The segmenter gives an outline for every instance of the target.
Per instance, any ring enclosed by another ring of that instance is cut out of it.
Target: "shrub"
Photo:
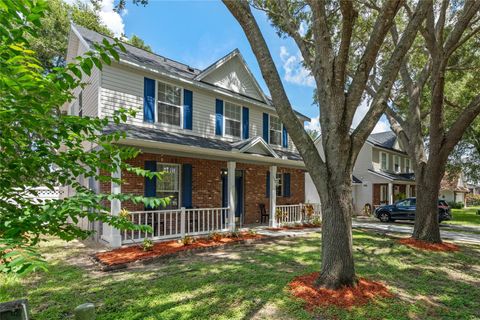
[[[480,206],[480,195],[468,194],[467,194],[465,198],[465,200],[467,204],[467,206]]]
[[[448,202],[448,206],[449,204],[450,208],[455,209],[460,209],[464,208],[464,203],[462,202],[455,202],[451,201],[453,202]]]
[[[247,234],[253,236],[257,235],[257,232],[253,229],[249,229],[247,232]]]
[[[187,236],[189,235],[185,236],[184,236],[181,241],[184,246],[190,245],[194,243],[194,238],[191,236]]]
[[[223,237],[224,236],[220,233],[218,232],[212,232],[210,233],[208,238],[213,241],[217,242],[221,240]]]
[[[321,222],[320,218],[316,217],[315,217],[312,222],[312,226],[313,225],[317,227],[320,227],[321,226]]]
[[[142,243],[143,252],[144,251],[152,251],[154,246],[154,244],[152,240],[147,238],[145,238]]]

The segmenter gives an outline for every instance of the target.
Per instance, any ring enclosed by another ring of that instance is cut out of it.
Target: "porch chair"
[[[266,209],[265,204],[261,203],[257,205],[259,205],[260,217],[260,221],[261,223],[265,223],[268,222],[269,216],[269,215],[266,211]]]

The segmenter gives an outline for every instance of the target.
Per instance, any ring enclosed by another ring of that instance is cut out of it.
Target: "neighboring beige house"
[[[372,209],[381,205],[392,204],[396,201],[408,197],[416,197],[417,192],[415,182],[415,178],[412,163],[404,150],[400,145],[396,136],[392,131],[388,131],[370,135],[360,152],[354,167],[352,179],[352,198],[355,214],[363,214],[366,205]],[[468,189],[464,180],[463,173],[454,177],[447,176],[443,181],[439,198],[447,201],[464,202]],[[307,172],[305,180],[306,185],[305,190],[306,202],[319,203],[319,196],[310,177]],[[323,149],[321,143],[321,136],[314,141],[323,159]]]
[[[394,133],[390,131],[370,135],[359,154],[353,172],[352,180],[353,188],[353,203],[355,212],[358,214],[362,213],[366,205],[370,206],[372,209],[376,206],[390,204],[401,198],[416,196],[416,190],[413,171],[411,161],[400,146]],[[305,191],[306,197],[306,201],[318,202],[318,195],[308,174],[307,173]],[[314,141],[323,159],[323,149],[321,143],[321,137]]]
[[[467,186],[463,173],[457,174],[451,174],[447,172],[442,180],[441,185],[440,194],[439,198],[445,200],[448,202],[460,202],[465,204],[465,195],[470,191]]]

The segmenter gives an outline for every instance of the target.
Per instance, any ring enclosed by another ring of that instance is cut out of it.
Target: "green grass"
[[[86,254],[85,248],[77,243],[69,244],[54,240],[41,249],[48,254],[51,265],[49,273],[36,274],[24,279],[0,276],[0,301],[28,297],[34,319],[70,319],[75,306],[85,302],[94,302],[97,307],[98,319],[313,319],[317,318],[328,319],[479,319],[480,283],[479,279],[480,261],[480,246],[464,245],[459,253],[438,253],[418,251],[398,244],[390,238],[372,233],[354,232],[354,246],[357,272],[359,276],[382,281],[396,294],[395,298],[374,300],[370,304],[347,311],[332,307],[319,309],[313,315],[304,311],[302,303],[290,296],[286,286],[295,276],[319,270],[320,235],[316,234],[303,238],[290,238],[247,247],[233,246],[221,251],[205,253],[135,269],[111,273],[103,273],[92,270],[87,260],[82,259]],[[73,266],[74,262],[85,266]]]
[[[475,214],[480,208],[480,207],[470,207],[472,208],[456,209],[452,209],[452,218],[454,218],[450,221],[445,221],[442,223],[448,224],[463,225],[467,225],[480,226],[480,215]]]

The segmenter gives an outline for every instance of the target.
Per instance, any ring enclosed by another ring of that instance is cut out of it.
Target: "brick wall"
[[[227,161],[206,160],[193,158],[171,156],[167,155],[143,153],[128,163],[132,165],[143,168],[146,160],[166,163],[185,164],[192,164],[192,206],[202,208],[221,207],[222,192],[221,185],[221,169],[227,169]],[[243,171],[244,187],[244,223],[254,223],[260,221],[259,203],[265,203],[267,212],[269,211],[269,198],[266,197],[266,177],[269,167],[258,165],[242,163],[237,162],[236,169]],[[295,204],[304,202],[305,197],[304,188],[304,171],[299,169],[293,169],[277,167],[277,173],[291,172],[291,197],[277,197],[277,204]],[[128,172],[122,172],[122,193],[144,195],[144,178]],[[144,210],[143,205],[124,202],[121,206],[131,211],[139,211]],[[110,192],[110,183],[100,183],[100,188],[101,192]]]

